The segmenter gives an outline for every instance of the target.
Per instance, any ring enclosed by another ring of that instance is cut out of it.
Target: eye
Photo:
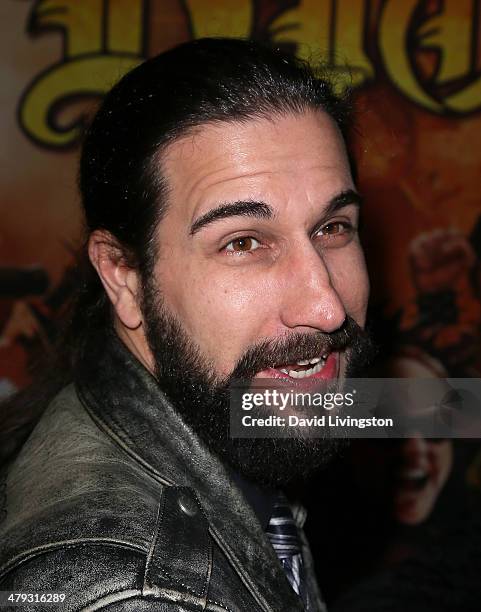
[[[318,235],[326,235],[333,236],[348,232],[353,228],[349,223],[338,221],[327,224],[319,230]]]
[[[250,236],[242,236],[235,239],[228,243],[225,248],[227,252],[242,253],[251,252],[258,249],[260,245],[259,241],[254,238]]]
[[[348,243],[352,239],[354,232],[354,227],[349,221],[334,221],[324,225],[316,232],[315,237],[321,239],[325,246],[327,242],[328,246],[342,246]]]

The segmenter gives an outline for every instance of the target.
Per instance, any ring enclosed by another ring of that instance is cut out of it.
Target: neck
[[[155,370],[153,357],[149,347],[145,336],[143,324],[140,324],[137,328],[133,329],[127,328],[116,316],[114,323],[114,328],[116,333],[129,350],[146,369],[153,375]]]

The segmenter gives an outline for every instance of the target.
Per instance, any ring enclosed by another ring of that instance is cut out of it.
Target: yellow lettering
[[[459,92],[450,96],[445,99],[446,106],[449,110],[460,113],[467,113],[479,109],[481,106],[481,78],[479,78]]]
[[[393,83],[410,98],[421,105],[435,112],[442,112],[442,106],[422,89],[412,70],[407,43],[409,27],[413,12],[418,4],[418,0],[403,0],[402,2],[394,1],[386,2],[380,19],[379,44],[385,68]]]
[[[85,113],[80,105],[74,105],[69,114],[63,112],[77,100],[101,96],[107,92],[115,81],[141,61],[143,0],[110,0],[107,4],[100,0],[43,0],[36,6],[34,27],[38,29],[55,27],[63,29],[65,44],[65,61],[52,67],[40,76],[25,93],[20,104],[19,113],[20,125],[30,138],[44,145],[57,148],[69,146],[77,142],[81,135],[86,119]],[[107,30],[104,36],[104,24]]]
[[[142,21],[143,5],[143,0],[111,0],[109,4],[107,39],[107,45],[108,51],[125,53],[140,54],[142,50],[143,25]]]
[[[365,0],[337,0],[336,5],[336,13],[334,37],[334,67],[344,83],[337,83],[342,86],[357,86],[363,83],[366,79],[374,76],[374,69],[363,48],[366,4]]]
[[[474,71],[472,51],[476,29],[474,21],[473,0],[445,0],[443,12],[426,22],[420,30],[422,46],[427,49],[434,47],[438,49],[441,55],[439,72],[436,76],[436,84],[441,85],[457,79],[467,79]],[[462,89],[444,98],[444,109],[460,113],[472,112],[481,106],[481,79],[477,78],[474,82],[468,83]]]
[[[72,57],[87,53],[102,52],[102,41],[103,5],[102,0],[42,0],[34,7],[33,18],[33,30],[52,29],[61,29],[64,34],[65,56]]]
[[[433,47],[438,48],[441,54],[440,70],[436,76],[436,80],[438,84],[465,76],[471,69],[471,49],[473,30],[473,0],[444,0],[442,12],[426,21],[418,30],[418,35],[420,47],[429,49]]]
[[[300,5],[284,12],[273,21],[270,28],[270,37],[273,42],[297,44],[297,55],[303,59],[310,60],[320,52],[322,57],[326,60],[330,59],[330,42],[329,33],[332,16],[331,5],[331,0],[304,0]]]
[[[252,4],[251,0],[201,0],[186,0],[185,3],[189,12],[191,17],[192,33],[193,38],[199,38],[207,36],[246,37],[250,34],[252,26]]]
[[[331,0],[306,0],[298,6],[283,13],[272,23],[270,32],[272,40],[277,42],[297,44],[297,56],[309,61],[320,59],[334,75],[337,89],[342,91],[345,87],[359,85],[374,74],[373,68],[363,49],[365,0],[337,0],[334,13]],[[330,33],[333,27],[333,41]]]
[[[20,124],[27,134],[35,141],[47,146],[58,148],[69,146],[76,143],[81,135],[86,117],[84,113],[77,115],[68,126],[59,126],[56,118],[51,112],[54,105],[60,107],[67,104],[70,100],[79,98],[79,92],[82,92],[82,98],[98,96],[105,94],[119,77],[139,63],[139,58],[102,55],[102,56],[81,58],[54,67],[54,69],[44,74],[25,95],[20,108]],[[91,78],[94,73],[95,79]]]

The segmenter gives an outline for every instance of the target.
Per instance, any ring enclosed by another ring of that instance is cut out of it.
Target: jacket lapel
[[[99,352],[97,344],[96,360],[82,362],[76,382],[77,390],[83,402],[96,419],[100,419],[132,456],[149,472],[164,484],[191,487],[198,497],[209,523],[211,534],[263,611],[294,612],[303,610],[302,604],[290,586],[282,568],[254,512],[219,459],[208,450],[193,431],[184,423],[149,372],[142,366],[115,335],[111,334]]]

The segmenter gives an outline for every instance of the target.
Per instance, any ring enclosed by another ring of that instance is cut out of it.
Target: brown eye
[[[355,234],[355,229],[349,222],[343,221],[333,221],[323,226],[317,233],[317,237],[320,242],[320,246],[327,248],[335,248],[344,246],[350,243],[351,240]]]
[[[327,224],[327,225],[323,227],[321,231],[322,235],[334,235],[342,233],[346,228],[345,229],[345,224],[344,224],[340,222],[335,222],[333,223]]]
[[[254,251],[260,246],[258,241],[252,237],[247,236],[245,237],[240,237],[233,240],[226,246],[226,250],[229,251],[238,253]]]

